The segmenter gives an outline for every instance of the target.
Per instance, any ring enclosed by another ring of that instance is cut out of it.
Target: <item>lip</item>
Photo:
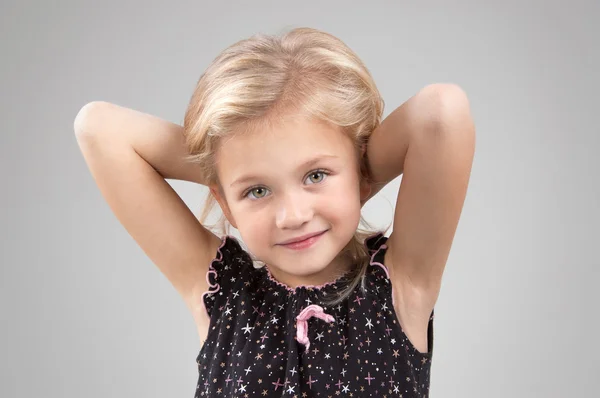
[[[319,232],[311,233],[305,235],[290,239],[279,244],[282,245],[287,245],[304,241],[312,237],[316,236],[321,235],[327,231],[328,230],[324,230]]]

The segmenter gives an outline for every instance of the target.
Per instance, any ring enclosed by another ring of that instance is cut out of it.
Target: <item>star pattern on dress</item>
[[[428,397],[433,337],[433,311],[428,331],[429,352],[422,353],[415,349],[403,331],[394,312],[392,302],[392,286],[383,262],[387,238],[377,233],[365,242],[372,257],[365,276],[364,291],[358,286],[343,302],[329,307],[323,299],[336,295],[343,286],[341,279],[319,286],[287,287],[274,279],[266,266],[255,268],[250,256],[233,236],[225,236],[207,275],[211,289],[201,297],[210,319],[208,334],[196,359],[199,374],[195,397],[231,396],[252,397],[336,397],[342,395],[353,397]],[[304,310],[308,314],[302,329],[297,317]]]

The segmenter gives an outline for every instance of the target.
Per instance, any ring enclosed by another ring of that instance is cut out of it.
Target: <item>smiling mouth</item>
[[[300,240],[296,239],[293,241],[283,244],[279,245],[290,249],[296,250],[300,250],[309,248],[319,240],[321,236],[325,234],[329,230],[326,230],[319,233],[307,235],[299,238]]]
[[[305,241],[311,238],[319,236],[326,232],[326,230],[320,232],[308,234],[300,237],[296,238],[280,243],[280,245],[287,245],[304,242]]]

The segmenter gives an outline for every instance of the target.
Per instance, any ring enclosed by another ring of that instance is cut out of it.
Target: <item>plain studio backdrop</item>
[[[258,32],[273,34],[299,26],[315,27],[336,35],[356,51],[370,69],[386,102],[385,116],[428,83],[447,82],[459,84],[468,94],[477,131],[477,146],[468,193],[447,266],[436,310],[431,397],[555,397],[598,396],[600,363],[598,315],[600,194],[599,174],[600,4],[596,1],[462,1],[446,2],[373,1],[367,2],[329,1],[176,2],[156,1],[4,1],[0,4],[1,56],[0,159],[3,173],[0,215],[0,397],[192,397],[196,389],[199,342],[193,320],[179,295],[118,222],[100,194],[80,152],[73,131],[73,119],[84,104],[96,100],[112,102],[180,123],[198,77],[218,53],[230,44]],[[364,207],[364,217],[380,228],[392,218],[400,176]],[[184,181],[169,181],[194,212],[200,211],[206,188]]]

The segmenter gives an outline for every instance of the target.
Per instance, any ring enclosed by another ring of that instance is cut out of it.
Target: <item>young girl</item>
[[[199,376],[195,397],[285,397],[382,396],[423,397],[428,395],[433,344],[433,310],[440,290],[442,275],[464,202],[474,150],[474,130],[465,93],[452,83],[427,85],[382,121],[383,103],[372,77],[359,58],[340,40],[316,29],[298,28],[279,36],[257,35],[232,45],[218,56],[200,78],[185,115],[183,127],[137,111],[97,100],[83,107],[74,121],[77,139],[90,171],[115,215],[181,295],[196,321],[201,345],[197,360]],[[165,180],[170,178],[196,182],[210,187],[210,199],[216,199],[228,223],[238,230],[244,243],[222,230],[220,238],[202,225],[210,205],[198,220]],[[404,173],[393,220],[394,231],[388,238],[381,232],[359,230],[362,205],[391,180]]]

